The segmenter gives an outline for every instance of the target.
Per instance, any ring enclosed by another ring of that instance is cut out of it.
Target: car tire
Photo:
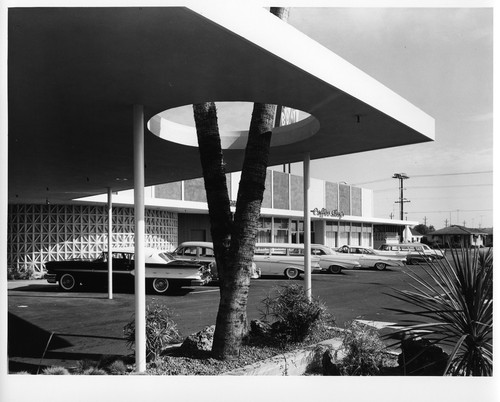
[[[380,262],[375,264],[375,268],[379,271],[382,271],[386,269],[386,264]]]
[[[61,276],[59,280],[59,287],[64,291],[71,291],[75,289],[77,287],[78,283],[77,279],[74,275],[66,273]]]
[[[297,279],[300,275],[300,271],[296,268],[287,268],[284,273],[287,278],[290,279]]]
[[[170,282],[165,278],[154,278],[152,282],[152,287],[155,293],[160,294],[165,294],[168,290],[170,287]]]
[[[337,274],[341,273],[342,269],[343,268],[337,265],[331,265],[328,270],[331,274]]]

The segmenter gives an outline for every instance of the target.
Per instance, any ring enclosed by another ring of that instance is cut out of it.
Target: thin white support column
[[[146,371],[146,316],[145,277],[145,216],[144,193],[145,176],[144,169],[144,114],[142,105],[134,105],[133,110],[134,163],[134,198],[135,220],[135,325],[135,346],[136,372],[140,373]]]
[[[312,298],[311,267],[311,220],[309,204],[310,178],[310,153],[308,152],[304,154],[303,171],[303,181],[304,187],[303,191],[304,195],[304,274],[306,295],[310,299]]]
[[[108,193],[107,191],[108,201],[107,205],[108,211],[108,231],[107,229],[108,235],[108,299],[113,299],[113,278],[112,249],[112,191],[110,187],[108,187]]]

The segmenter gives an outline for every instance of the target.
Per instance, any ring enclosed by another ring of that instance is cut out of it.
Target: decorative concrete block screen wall
[[[9,205],[8,216],[8,268],[22,272],[30,268],[41,271],[45,262],[52,260],[63,260],[73,258],[96,258],[102,251],[107,249],[107,206],[79,205]],[[163,210],[146,209],[146,246],[171,251],[177,244],[178,218],[176,213]],[[134,243],[134,208],[113,207],[113,247],[132,247]]]

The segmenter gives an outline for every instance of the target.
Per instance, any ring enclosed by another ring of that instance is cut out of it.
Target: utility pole
[[[395,203],[400,203],[400,220],[404,220],[404,203],[409,202],[411,202],[410,201],[404,198],[404,180],[409,179],[409,176],[405,173],[395,173],[392,178],[394,178],[399,179],[400,183],[399,187],[400,193],[400,197],[398,201],[395,201]]]
[[[448,219],[445,219],[445,227],[448,227]]]

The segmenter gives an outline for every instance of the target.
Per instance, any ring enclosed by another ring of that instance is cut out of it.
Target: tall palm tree
[[[220,300],[212,350],[213,355],[220,359],[227,359],[238,356],[243,336],[247,333],[247,317],[246,310],[250,281],[250,274],[256,238],[257,228],[264,191],[271,137],[276,111],[276,105],[255,103],[252,115],[238,193],[234,218],[231,214],[224,161],[218,126],[216,105],[212,102],[193,105],[200,155],[205,184],[211,227],[211,231],[220,284]],[[282,8],[270,8],[272,13],[283,19],[287,18],[289,10]]]

